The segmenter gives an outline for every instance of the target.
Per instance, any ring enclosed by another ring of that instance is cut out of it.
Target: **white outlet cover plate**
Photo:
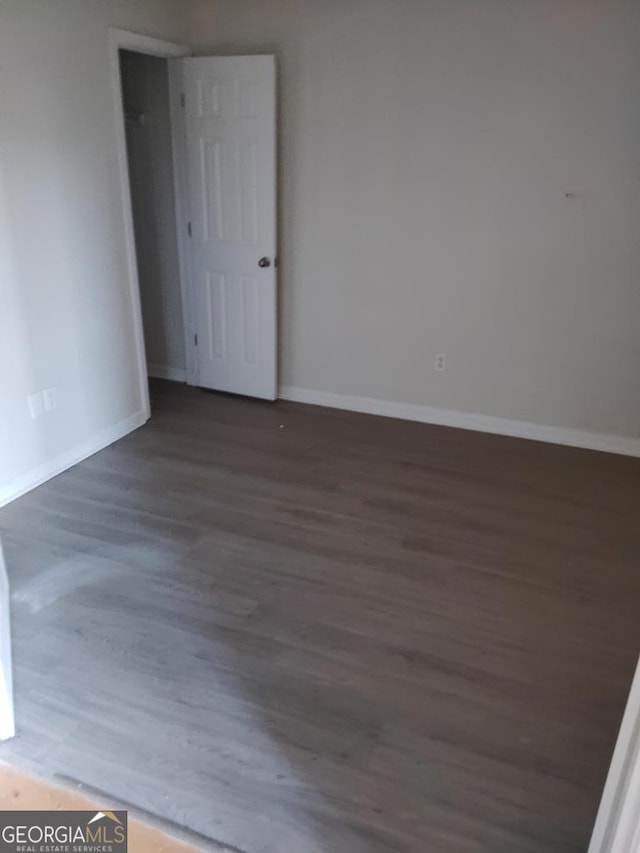
[[[56,397],[55,388],[44,389],[43,394],[44,408],[47,412],[51,411],[55,409],[57,404],[56,401]]]
[[[34,420],[40,417],[45,412],[44,400],[42,392],[39,392],[28,396],[28,402],[29,410],[31,418]]]

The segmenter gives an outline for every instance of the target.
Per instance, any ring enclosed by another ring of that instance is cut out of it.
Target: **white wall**
[[[143,421],[141,393],[136,379],[132,315],[128,289],[113,104],[107,43],[109,25],[180,41],[186,34],[185,4],[179,0],[1,0],[0,11],[0,388],[0,502],[118,433]],[[52,386],[56,389],[58,408],[35,421],[30,418],[26,396]]]
[[[107,47],[107,28],[116,26],[183,42],[190,36],[203,52],[276,52],[281,60],[282,217],[281,380],[285,385],[413,403],[631,437],[640,431],[640,239],[640,5],[628,0],[214,0],[1,0],[0,16],[0,501],[143,420],[141,393],[137,383]],[[54,387],[59,408],[32,422],[26,395]],[[434,355],[447,352],[448,370],[433,372]]]
[[[441,407],[568,428],[639,437],[640,428],[640,4],[626,0],[221,0],[213,4],[200,0],[191,33],[201,52],[275,52],[280,58],[282,175],[281,262],[281,380],[285,385]],[[433,372],[435,354],[447,353],[447,371]]]
[[[121,55],[122,85],[125,110],[134,116],[142,114],[142,121],[128,120],[126,124],[127,145],[136,243],[136,249],[147,361],[151,375],[185,375],[185,347],[175,213],[168,72],[167,60],[160,58],[122,50]]]

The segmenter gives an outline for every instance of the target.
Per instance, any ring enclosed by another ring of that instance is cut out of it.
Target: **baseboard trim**
[[[347,395],[283,385],[278,389],[280,399],[376,415],[496,434],[617,454],[640,457],[640,439],[577,430],[478,414],[414,404],[410,404],[359,396]]]
[[[174,367],[149,364],[147,366],[147,373],[149,377],[169,380],[184,383],[187,381],[187,369]]]
[[[0,489],[0,507],[4,506],[36,487],[56,476],[79,462],[96,453],[144,424],[148,418],[145,412],[141,411],[103,431],[93,438],[58,456],[26,474]]]

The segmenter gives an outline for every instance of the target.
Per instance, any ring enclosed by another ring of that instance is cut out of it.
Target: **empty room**
[[[640,3],[635,0],[1,0],[0,25],[0,848],[8,851],[312,853],[635,853],[640,849],[640,280]]]

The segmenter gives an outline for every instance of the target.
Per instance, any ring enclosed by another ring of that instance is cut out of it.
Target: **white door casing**
[[[12,678],[11,640],[9,611],[10,606],[9,583],[3,556],[1,542],[0,545],[0,740],[5,740],[14,736],[15,732],[14,721]]]
[[[640,662],[636,670],[602,797],[588,853],[640,853]]]
[[[189,235],[183,242],[187,249],[192,290],[193,324],[198,343],[195,349],[195,384],[207,388],[275,400],[277,392],[276,172],[275,56],[203,57],[176,61],[181,69],[184,98],[184,126]]]

